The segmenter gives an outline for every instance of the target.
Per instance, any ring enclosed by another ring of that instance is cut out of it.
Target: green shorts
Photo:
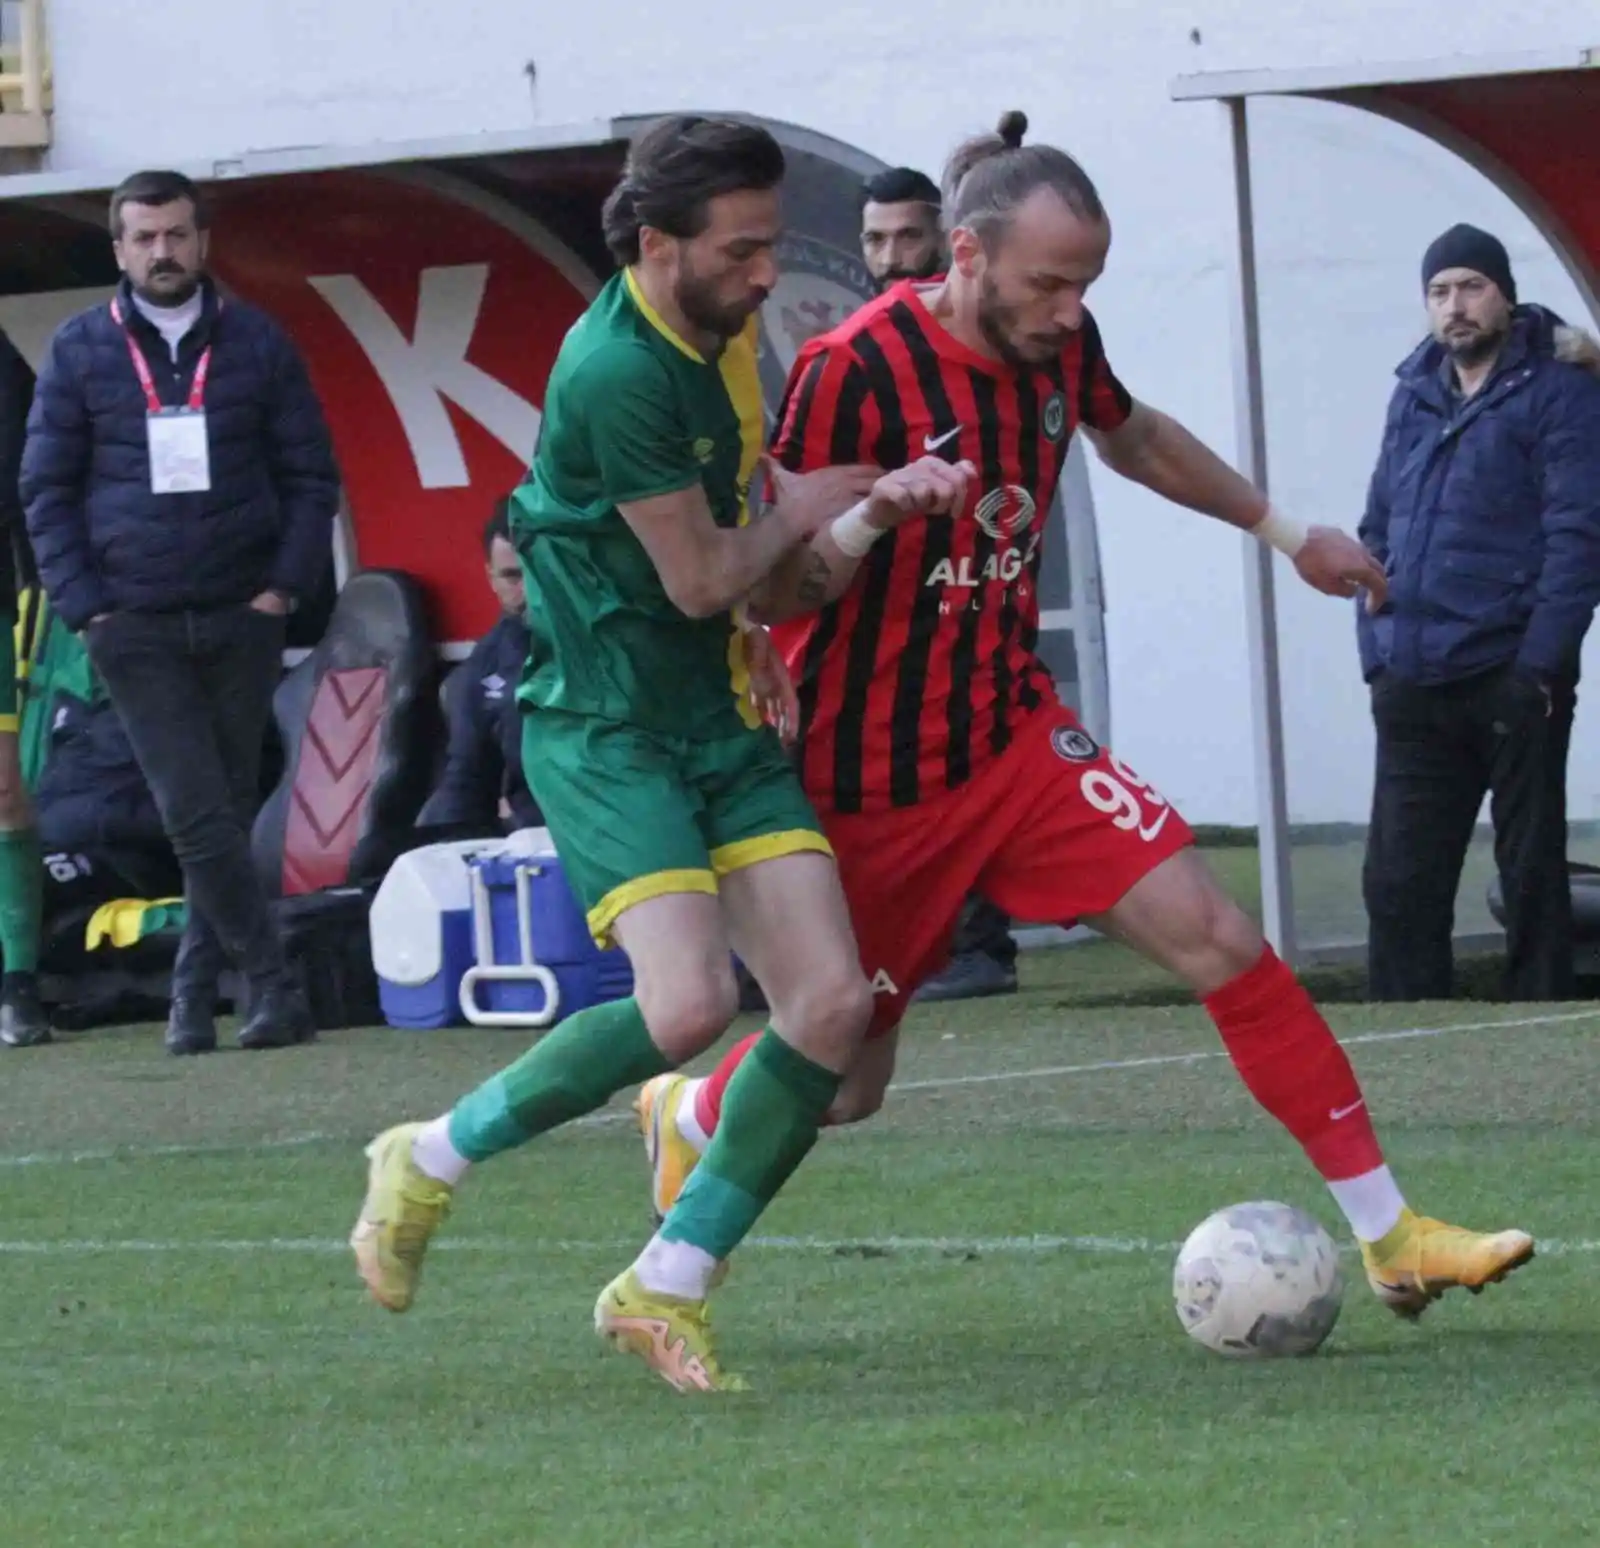
[[[16,735],[19,730],[19,697],[17,675],[16,636],[17,617],[14,612],[10,614],[0,611],[0,635],[4,635],[0,648],[0,734]]]
[[[653,897],[678,893],[718,893],[718,878],[763,861],[800,852],[833,853],[777,735],[767,728],[713,741],[690,741],[594,718],[538,709],[524,715],[522,746],[524,773],[556,844],[568,882],[586,910],[589,929],[601,946],[609,943],[614,922],[626,910]]]

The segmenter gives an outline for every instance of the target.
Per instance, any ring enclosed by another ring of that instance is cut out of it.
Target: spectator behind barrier
[[[509,537],[509,497],[500,500],[482,535],[488,579],[503,614],[497,623],[474,647],[447,690],[451,699],[446,760],[440,783],[418,815],[417,827],[471,829],[482,834],[544,825],[542,816],[523,775],[521,755],[521,716],[515,694],[529,651],[529,634],[524,615],[526,604],[521,563]]]
[[[1400,365],[1359,535],[1389,575],[1388,602],[1372,617],[1358,604],[1358,641],[1377,731],[1376,775],[1364,881],[1369,927],[1369,992],[1383,1000],[1445,999],[1451,995],[1453,906],[1468,845],[1485,793],[1489,791],[1508,926],[1507,995],[1518,1000],[1560,1000],[1573,992],[1572,915],[1566,856],[1565,779],[1581,646],[1600,595],[1600,357],[1594,342],[1540,306],[1519,305],[1506,249],[1489,233],[1462,224],[1434,241],[1424,258],[1421,277],[1432,335]]]
[[[238,1040],[246,1048],[282,1047],[314,1036],[311,1019],[289,976],[281,941],[250,852],[263,739],[281,666],[286,614],[320,582],[329,553],[340,484],[324,417],[298,351],[276,322],[249,304],[220,296],[206,272],[209,221],[197,187],[176,172],[144,172],[127,179],[111,196],[110,226],[122,280],[113,301],[73,316],[56,332],[39,375],[23,462],[22,491],[40,578],[61,621],[83,632],[91,659],[119,712],[183,868],[189,918],[175,970],[166,1044],[172,1053],[200,1053],[216,1047],[215,1003],[224,956],[233,958],[248,984],[250,1010]]]

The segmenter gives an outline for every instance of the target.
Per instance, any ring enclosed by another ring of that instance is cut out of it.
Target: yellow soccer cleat
[[[381,1133],[364,1151],[369,1158],[368,1190],[350,1240],[360,1273],[374,1300],[396,1314],[407,1310],[412,1303],[429,1239],[449,1213],[452,1187],[423,1173],[412,1159],[412,1142],[423,1125],[409,1122]]]
[[[633,1105],[652,1173],[652,1204],[658,1226],[671,1208],[699,1159],[698,1153],[678,1129],[677,1116],[690,1087],[689,1078],[677,1072],[654,1077],[642,1087]]]
[[[1416,1215],[1408,1209],[1388,1235],[1376,1243],[1360,1243],[1369,1285],[1382,1302],[1399,1316],[1413,1321],[1448,1290],[1460,1287],[1477,1294],[1488,1284],[1500,1281],[1535,1256],[1535,1242],[1527,1233],[1513,1229],[1490,1234],[1475,1232]]]
[[[747,1391],[747,1383],[739,1376],[722,1370],[711,1341],[708,1302],[658,1294],[644,1288],[631,1267],[606,1287],[595,1306],[595,1331],[618,1351],[636,1355],[679,1391]]]

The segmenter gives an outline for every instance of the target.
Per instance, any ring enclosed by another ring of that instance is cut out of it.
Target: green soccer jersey
[[[751,705],[741,632],[732,613],[692,620],[671,602],[646,551],[617,507],[701,484],[717,524],[732,528],[744,520],[747,488],[762,447],[764,426],[755,347],[756,320],[712,362],[675,334],[647,302],[627,270],[609,282],[566,337],[549,380],[539,443],[530,473],[513,501],[512,532],[525,570],[531,650],[519,696],[529,704],[692,738],[727,736],[760,723]]]

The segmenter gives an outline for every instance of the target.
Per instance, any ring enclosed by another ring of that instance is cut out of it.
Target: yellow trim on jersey
[[[680,336],[660,315],[645,297],[632,268],[626,268],[624,272],[624,279],[629,295],[636,307],[647,322],[679,351],[692,360],[701,364],[707,363],[704,356]]]
[[[20,727],[20,718],[17,713],[0,714],[0,735],[18,735]]]
[[[651,873],[631,880],[611,890],[587,913],[586,920],[592,937],[602,949],[611,943],[613,927],[620,916],[631,908],[657,897],[680,894],[717,894],[716,876],[709,870],[681,868]]]
[[[826,838],[818,831],[806,829],[796,829],[760,835],[719,847],[711,852],[711,860],[717,876],[722,877],[764,862],[794,854],[817,853],[832,857],[834,853]]]
[[[741,506],[741,524],[748,519],[748,494],[766,439],[765,408],[758,367],[759,331],[756,317],[752,315],[739,335],[729,341],[718,362],[722,380],[740,424],[741,454],[738,482]]]

